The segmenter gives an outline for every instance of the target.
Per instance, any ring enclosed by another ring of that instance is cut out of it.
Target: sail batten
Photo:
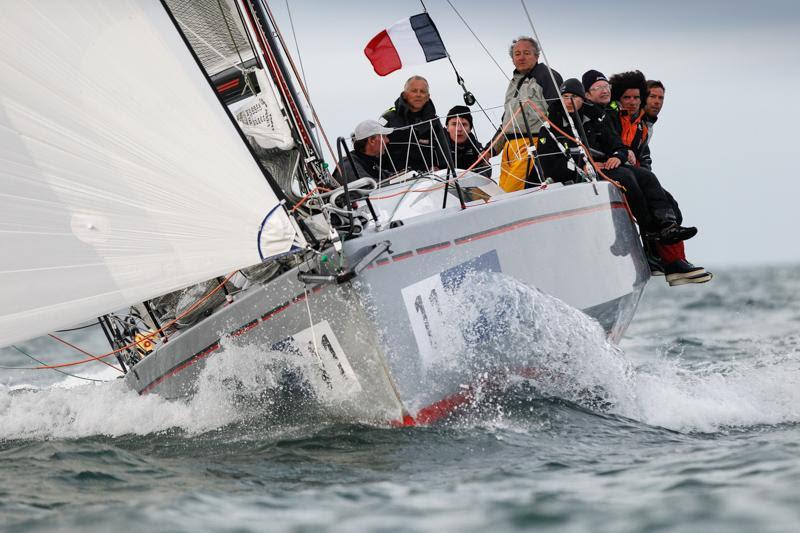
[[[32,337],[260,262],[257,238],[263,217],[280,203],[161,3],[153,0],[48,2],[34,0],[7,8],[0,19],[0,246],[0,346]],[[284,253],[302,239],[285,210],[279,208],[263,230],[260,245],[266,257]]]

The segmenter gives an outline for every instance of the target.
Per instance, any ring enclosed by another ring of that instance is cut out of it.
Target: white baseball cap
[[[363,140],[375,135],[386,135],[390,134],[395,130],[382,126],[377,120],[365,120],[357,125],[353,133],[353,140],[358,141]]]

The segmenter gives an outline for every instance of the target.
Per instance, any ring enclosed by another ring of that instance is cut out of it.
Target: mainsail
[[[259,262],[259,244],[264,257],[285,253],[302,239],[204,76],[162,4],[154,0],[45,2],[32,0],[7,6],[0,15],[0,330],[0,346],[31,337]],[[257,237],[267,213],[268,217],[258,243]]]

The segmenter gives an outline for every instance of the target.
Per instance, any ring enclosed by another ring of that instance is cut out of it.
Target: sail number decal
[[[402,289],[401,292],[423,367],[429,368],[441,350],[437,343],[446,342],[447,336],[440,333],[447,331],[447,319],[442,307],[443,299],[460,288],[467,274],[471,271],[501,271],[497,252],[493,250],[440,273],[421,280]],[[481,290],[478,286],[469,290]]]
[[[293,335],[273,344],[271,349],[277,351],[293,354],[317,363],[323,381],[333,390],[342,390],[350,392],[360,392],[362,388],[351,366],[345,353],[327,321],[322,321]]]

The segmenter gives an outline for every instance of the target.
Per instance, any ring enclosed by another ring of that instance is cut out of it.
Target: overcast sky
[[[649,78],[661,79],[667,87],[665,104],[652,144],[655,173],[681,204],[686,224],[699,226],[700,234],[686,245],[690,261],[708,266],[800,261],[800,171],[798,166],[800,115],[795,99],[800,86],[800,9],[791,1],[772,0],[736,5],[720,1],[705,2],[678,0],[668,2],[527,0],[544,51],[551,65],[565,77],[579,77],[586,70],[593,67],[607,74],[639,68]],[[449,63],[445,60],[400,70],[382,78],[374,73],[362,50],[371,37],[395,21],[422,11],[419,1],[290,1],[302,61],[314,104],[329,136],[349,135],[357,121],[378,116],[396,100],[406,78],[416,73],[429,78],[433,100],[440,115],[463,100]],[[483,107],[502,106],[507,80],[444,0],[426,0],[426,4],[458,69]],[[508,75],[513,68],[506,51],[514,37],[533,33],[518,0],[451,0]],[[294,46],[285,2],[271,2],[286,39]],[[473,107],[479,139],[484,143],[494,130]]]

